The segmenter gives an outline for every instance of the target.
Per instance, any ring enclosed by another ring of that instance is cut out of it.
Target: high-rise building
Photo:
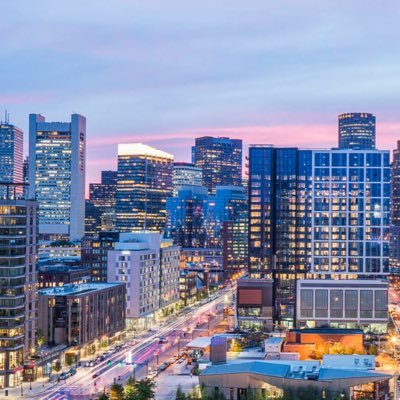
[[[116,232],[100,232],[99,236],[95,238],[84,238],[82,242],[81,261],[83,266],[91,270],[91,280],[94,282],[107,282],[108,251],[115,249],[115,243],[119,242],[120,233]]]
[[[181,188],[185,186],[202,186],[202,172],[201,168],[196,167],[193,163],[179,162],[173,162],[173,196],[176,196]]]
[[[163,232],[166,222],[166,202],[168,197],[172,196],[172,169],[173,155],[140,143],[134,144],[122,144],[118,145],[118,181],[116,195],[116,230],[122,232],[127,232],[145,230]]]
[[[0,122],[0,182],[23,183],[23,133],[20,129],[6,121],[7,122]],[[7,197],[6,191],[6,187],[0,187],[0,195],[3,199]],[[22,192],[22,187],[15,188],[18,192]]]
[[[391,229],[390,250],[390,265],[398,271],[400,267],[400,140],[397,143],[397,148],[393,152],[393,158],[391,176],[392,181],[391,192]]]
[[[89,200],[86,201],[85,206],[85,236],[98,236],[100,231],[113,231],[115,228],[115,200],[117,184],[117,171],[102,171],[101,183],[93,183],[89,184]]]
[[[214,213],[220,232],[216,232],[216,236],[221,238],[221,242],[218,244],[222,246],[224,255],[223,264],[225,277],[228,277],[238,272],[242,272],[247,270],[248,260],[248,203],[245,190],[243,186],[217,186],[216,189]]]
[[[207,188],[200,186],[185,186],[179,190],[176,196],[167,199],[167,221],[166,236],[173,238],[176,244],[183,247],[205,247],[207,242],[207,235],[205,223],[208,212],[208,193]]]
[[[36,285],[37,281],[36,260],[37,233],[36,228],[36,202],[10,198],[0,200],[0,232],[1,236],[0,251],[0,314],[1,318],[0,329],[0,388],[15,387],[21,384],[23,377],[23,368],[24,362],[35,347],[36,315]]]
[[[275,321],[289,326],[295,322],[296,281],[307,277],[345,279],[380,277],[388,272],[388,239],[390,203],[390,179],[389,156],[388,151],[335,149],[329,150],[306,150],[257,145],[249,148],[249,270],[254,277],[273,277],[274,283]]]
[[[29,198],[35,198],[38,204],[39,230],[40,238],[44,240],[50,240],[62,238],[69,240],[80,240],[84,235],[85,201],[85,154],[86,132],[86,118],[77,114],[72,114],[70,122],[46,122],[44,117],[39,114],[29,114]]]
[[[107,278],[108,282],[122,282],[126,284],[127,308],[126,316],[130,325],[149,328],[154,321],[155,315],[158,311],[175,303],[179,300],[179,266],[180,248],[173,245],[171,240],[162,239],[161,233],[137,232],[135,233],[121,233],[119,242],[115,244],[115,249],[108,252],[108,265]]]
[[[193,150],[194,161],[196,166],[202,169],[203,177],[203,186],[207,187],[210,193],[214,194],[217,186],[224,186],[228,185],[239,186],[242,184],[242,140],[238,139],[232,139],[224,137],[207,137],[196,138]]]
[[[376,117],[369,113],[348,113],[339,115],[338,120],[339,142],[339,148],[344,149],[353,149],[357,150],[362,149],[375,149],[375,135]]]

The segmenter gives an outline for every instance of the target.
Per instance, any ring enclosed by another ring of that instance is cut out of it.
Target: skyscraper
[[[184,186],[202,186],[202,170],[191,163],[181,162],[173,162],[173,195],[176,196],[179,190]]]
[[[348,113],[339,115],[338,120],[339,144],[339,148],[344,149],[375,149],[375,132],[376,120],[375,116],[369,113]]]
[[[84,235],[85,199],[85,172],[86,118],[77,114],[72,114],[70,122],[45,122],[45,118],[39,114],[29,114],[29,194],[31,198],[35,198],[38,202],[39,234],[43,240],[54,240],[60,238],[71,240],[80,240]]]
[[[166,233],[167,237],[171,237],[177,245],[184,247],[205,247],[207,242],[206,223],[208,212],[208,193],[207,188],[200,186],[184,186],[178,192],[176,196],[167,199],[167,226]]]
[[[391,213],[391,224],[390,257],[390,261],[391,267],[400,268],[400,140],[397,143],[397,148],[393,152],[392,173],[391,175],[392,179],[391,206],[392,204]]]
[[[366,150],[303,150],[295,148],[276,148],[269,146],[251,146],[249,161],[249,210],[249,269],[253,276],[272,277],[274,281],[275,320],[289,326],[295,321],[296,281],[305,277],[350,279],[370,277],[376,278],[388,273],[388,237],[390,202],[390,180],[389,155],[388,151]]]
[[[86,201],[85,210],[85,236],[98,236],[100,231],[113,231],[115,228],[115,200],[117,184],[117,171],[102,171],[101,178],[101,183],[89,183],[89,200]]]
[[[242,185],[242,140],[223,137],[214,137],[204,136],[206,137],[196,138],[193,150],[194,161],[196,166],[202,169],[203,175],[203,186],[207,187],[210,193],[214,194],[216,186],[225,186],[229,185],[238,186]]]
[[[0,387],[14,387],[20,385],[23,377],[23,365],[31,349],[35,347],[36,315],[36,284],[37,280],[36,263],[36,242],[37,238],[36,225],[36,202],[16,198],[0,199],[0,230],[2,239],[0,245],[0,311],[1,315],[0,338]]]
[[[118,181],[116,195],[116,229],[121,232],[125,232],[145,230],[163,232],[166,222],[166,199],[172,195],[172,171],[173,155],[140,143],[134,144],[122,144],[118,145]]]
[[[23,183],[23,131],[11,124],[9,124],[8,120],[0,123],[0,182]],[[5,187],[0,187],[0,197],[6,197],[5,191]],[[16,191],[22,191],[22,188],[18,187]]]

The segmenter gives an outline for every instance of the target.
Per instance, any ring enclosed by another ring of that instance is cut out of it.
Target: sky
[[[189,161],[194,138],[205,135],[226,136],[243,139],[246,145],[263,143],[317,148],[335,146],[337,142],[337,115],[344,112],[373,112],[377,118],[377,144],[380,149],[393,149],[400,136],[400,2],[396,0],[365,1],[353,0],[201,0],[71,0],[59,2],[52,0],[15,0],[2,2],[0,32],[0,116],[6,108],[10,114],[10,121],[25,131],[25,146],[28,141],[28,113],[41,113],[49,121],[67,121],[74,111],[87,117],[87,183],[99,181],[101,169],[116,169],[118,143],[142,142],[174,154],[176,161]]]

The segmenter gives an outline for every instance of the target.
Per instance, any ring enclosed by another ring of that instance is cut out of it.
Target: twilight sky
[[[141,141],[174,154],[176,160],[190,160],[190,148],[196,136],[211,135],[241,138],[247,143],[268,143],[309,147],[336,146],[337,114],[354,111],[373,112],[377,117],[377,143],[380,148],[393,149],[400,134],[400,4],[398,0],[363,1],[359,0],[196,0],[73,0],[57,2],[53,0],[14,0],[2,2],[0,32],[0,114],[6,107],[11,114],[10,122],[15,123],[28,133],[28,113],[40,112],[49,120],[67,120],[73,111],[88,117],[87,182],[98,181],[101,169],[116,168],[117,143]]]

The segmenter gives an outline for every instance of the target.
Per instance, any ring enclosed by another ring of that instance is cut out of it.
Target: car
[[[70,377],[70,374],[68,372],[64,372],[60,374],[59,379],[61,380],[65,380]]]
[[[77,369],[71,368],[68,372],[70,375],[71,376],[75,375],[77,371],[75,370]]]
[[[103,355],[102,354],[99,358],[100,363],[101,362],[105,360],[105,356]]]
[[[163,337],[159,337],[158,339],[158,343],[161,344],[168,343],[168,342],[167,338]]]
[[[106,357],[110,356],[110,352],[106,351],[108,352],[103,353],[103,357],[108,358]]]
[[[100,372],[96,372],[96,373],[92,375],[93,380],[94,379],[100,376]]]

